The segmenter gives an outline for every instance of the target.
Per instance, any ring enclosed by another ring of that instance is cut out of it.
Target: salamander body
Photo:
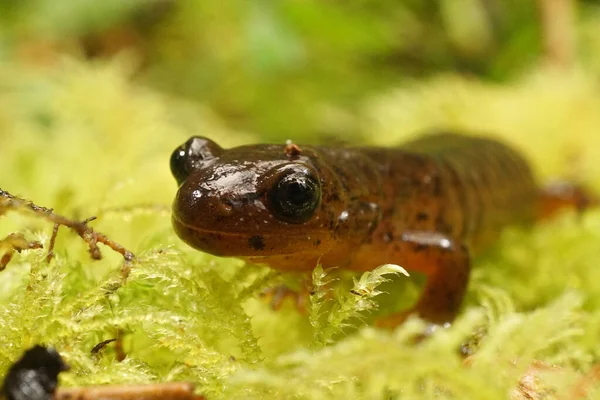
[[[195,136],[175,150],[171,158],[171,169],[180,186],[173,205],[173,225],[180,238],[193,247],[215,255],[238,257],[281,270],[311,271],[319,263],[326,267],[338,267],[358,271],[370,270],[382,264],[393,263],[427,275],[427,283],[421,297],[412,311],[435,323],[450,322],[457,314],[469,279],[470,257],[492,242],[505,226],[534,220],[540,191],[525,160],[510,147],[490,139],[449,134],[436,134],[393,148],[361,147],[331,147],[284,145],[254,145],[223,149],[209,139]]]

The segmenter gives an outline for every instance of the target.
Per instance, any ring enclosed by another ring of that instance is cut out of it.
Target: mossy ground
[[[57,347],[73,370],[60,376],[63,385],[190,380],[210,399],[444,398],[506,399],[534,360],[561,366],[542,375],[539,391],[553,398],[566,395],[599,358],[600,311],[600,211],[592,210],[581,216],[567,213],[527,229],[509,229],[489,252],[477,260],[465,307],[454,326],[415,346],[411,340],[424,326],[414,320],[392,332],[371,328],[354,312],[366,304],[349,301],[346,292],[338,291],[333,300],[316,300],[304,316],[289,302],[275,313],[258,293],[281,282],[281,277],[265,268],[245,265],[236,259],[219,259],[191,250],[179,241],[170,227],[170,203],[177,188],[167,166],[171,151],[193,134],[207,135],[226,146],[258,140],[251,133],[231,131],[208,110],[130,83],[128,63],[118,59],[110,63],[85,64],[65,59],[43,69],[8,63],[0,66],[0,187],[76,219],[97,215],[94,227],[132,250],[139,257],[125,285],[120,283],[121,257],[104,247],[102,261],[91,261],[81,240],[66,230],[60,232],[54,261],[47,265],[44,251],[36,250],[18,255],[0,277],[0,377],[23,350],[39,342]],[[355,120],[373,143],[391,145],[426,129],[445,128],[489,133],[513,143],[529,157],[541,181],[554,177],[575,178],[596,190],[600,189],[598,84],[584,73],[560,74],[539,72],[506,85],[496,86],[453,76],[417,83],[368,100]],[[20,231],[47,244],[52,228],[49,223],[15,213],[1,217],[0,234]],[[417,290],[411,279],[399,275],[382,288],[387,292],[369,300],[383,304],[413,300]],[[122,329],[127,359],[118,363],[111,345],[95,356],[89,352],[97,343],[115,336]],[[476,355],[469,367],[465,367],[457,349],[477,333],[481,334]]]

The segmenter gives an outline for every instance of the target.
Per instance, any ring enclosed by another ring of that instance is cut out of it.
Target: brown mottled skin
[[[450,322],[457,314],[469,279],[470,256],[494,240],[504,226],[533,220],[539,192],[527,164],[517,152],[494,140],[448,134],[437,134],[394,148],[332,148],[299,145],[293,152],[289,145],[250,145],[225,150],[206,138],[193,138],[176,150],[172,158],[172,167],[180,185],[173,207],[173,225],[178,235],[191,246],[214,255],[239,257],[281,270],[312,271],[319,261],[323,266],[366,271],[386,263],[399,264],[408,270],[424,273],[428,278],[422,296],[412,311],[434,323]],[[320,184],[320,199],[309,219],[301,223],[285,221],[273,214],[269,192],[286,168],[311,176]],[[394,324],[400,322],[406,314],[389,319]]]

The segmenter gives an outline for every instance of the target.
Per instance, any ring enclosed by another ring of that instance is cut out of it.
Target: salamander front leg
[[[470,259],[466,247],[438,233],[432,232],[407,232],[402,235],[400,243],[395,248],[397,255],[396,259],[401,260],[400,265],[410,271],[421,272],[427,276],[427,282],[420,298],[412,310],[391,316],[377,322],[379,326],[392,327],[399,325],[411,314],[416,314],[420,317],[435,324],[445,324],[453,321],[459,311],[468,283],[470,272]]]

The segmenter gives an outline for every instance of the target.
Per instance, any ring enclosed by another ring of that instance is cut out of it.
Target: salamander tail
[[[573,209],[580,213],[591,207],[596,207],[600,204],[600,200],[581,185],[566,181],[554,181],[542,188],[539,199],[538,216],[539,219],[545,219],[554,215],[558,212],[567,209]]]

